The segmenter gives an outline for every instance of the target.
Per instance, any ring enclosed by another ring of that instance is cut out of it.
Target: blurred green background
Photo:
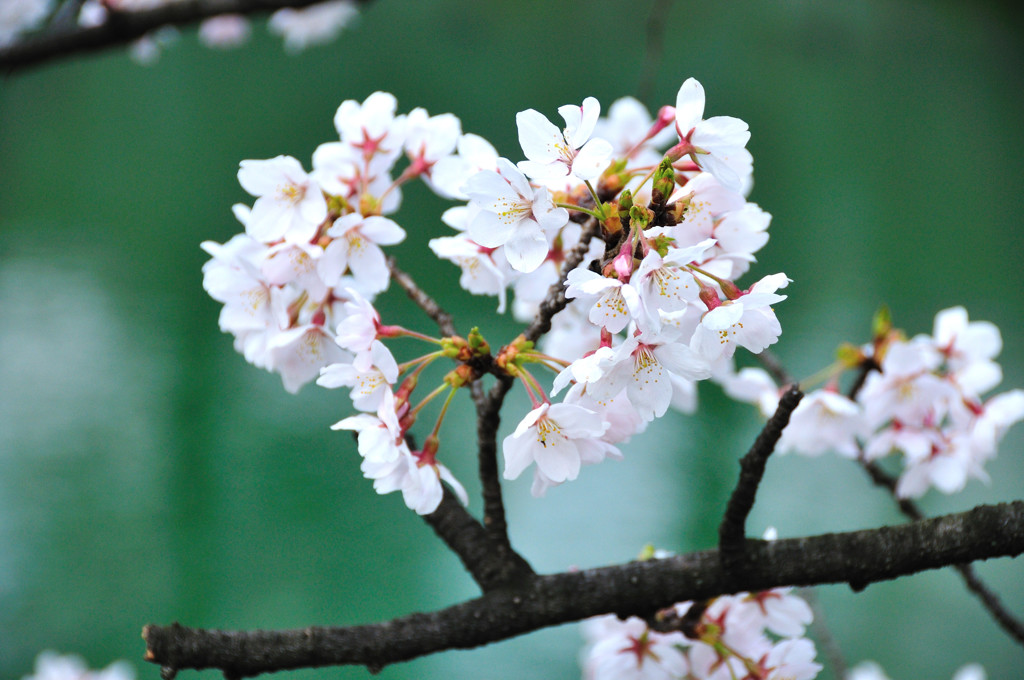
[[[120,50],[58,63],[0,80],[0,678],[21,678],[42,648],[83,654],[95,668],[122,657],[135,663],[141,678],[158,678],[158,669],[142,662],[141,625],[152,622],[231,628],[353,624],[444,606],[476,593],[459,564],[396,495],[378,497],[360,474],[352,441],[327,427],[346,414],[344,393],[307,386],[297,397],[285,393],[278,378],[247,365],[217,328],[218,305],[201,290],[202,239],[224,241],[239,230],[229,206],[248,198],[235,178],[239,160],[291,154],[307,165],[316,145],[337,138],[331,121],[338,103],[382,89],[396,93],[402,110],[451,111],[510,158],[519,159],[514,113],[532,107],[554,117],[557,106],[594,95],[605,105],[642,88],[649,3],[377,2],[337,42],[291,57],[260,27],[250,45],[231,52],[210,51],[188,31],[150,68],[135,64]],[[866,340],[870,315],[884,301],[909,333],[929,332],[935,311],[958,303],[1003,329],[1005,388],[1024,386],[1021,199],[1024,98],[1020,17],[998,6],[967,2],[666,2],[665,35],[647,105],[671,104],[684,78],[697,76],[708,92],[708,115],[733,115],[750,122],[756,181],[752,198],[775,216],[755,277],[784,270],[794,281],[778,311],[785,332],[775,350],[794,374],[805,377],[830,361],[838,342]],[[648,542],[677,552],[711,547],[737,465],[759,426],[758,415],[705,385],[699,415],[659,421],[625,449],[626,461],[596,466],[543,499],[530,498],[528,477],[505,486],[514,543],[540,571],[628,561]],[[875,658],[895,680],[947,678],[966,661],[982,661],[992,678],[1019,678],[1022,654],[947,569],[870,587],[860,595],[838,586],[818,590],[827,623],[850,663]],[[891,501],[846,460],[785,457],[772,460],[749,530],[776,525],[782,537],[902,522]],[[476,650],[441,654],[385,669],[382,678],[576,678],[580,639],[573,625]],[[397,217],[410,234],[394,251],[416,278],[455,312],[461,330],[478,322],[495,345],[518,332],[510,319],[494,319],[492,301],[460,294],[455,267],[423,255],[426,240],[447,231],[437,217],[448,204],[414,185]],[[988,486],[976,481],[954,498],[930,493],[922,503],[933,515],[1024,496],[1024,427],[1006,439]],[[1024,563],[1003,559],[978,566],[1018,615],[1024,615]],[[396,290],[381,299],[384,316],[432,332]],[[358,668],[294,673],[295,678],[363,678],[368,671]],[[450,445],[472,424],[464,407],[443,430]],[[447,461],[476,494],[472,459]],[[512,401],[505,421],[515,423],[525,401]]]

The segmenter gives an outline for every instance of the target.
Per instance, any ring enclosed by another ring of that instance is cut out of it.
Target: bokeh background
[[[875,0],[664,3],[664,47],[659,56],[644,45],[651,2],[522,3],[457,0],[416,3],[376,0],[338,42],[291,57],[260,27],[250,45],[228,53],[205,49],[188,30],[152,67],[141,67],[120,50],[61,62],[0,79],[0,678],[21,678],[43,648],[82,654],[96,668],[121,657],[135,663],[140,678],[158,678],[158,669],[142,662],[141,626],[149,622],[232,628],[354,624],[445,606],[476,593],[460,566],[397,495],[378,497],[360,474],[352,441],[327,427],[345,415],[345,393],[307,386],[297,397],[284,392],[278,378],[247,365],[217,328],[218,305],[201,290],[202,240],[224,241],[239,230],[229,206],[250,199],[235,181],[238,161],[290,153],[306,163],[317,144],[337,138],[331,122],[338,103],[382,89],[396,93],[402,111],[453,112],[507,156],[519,159],[514,113],[533,107],[555,118],[557,106],[594,95],[606,106],[619,96],[642,93],[651,109],[672,101],[682,80],[695,75],[708,91],[708,115],[734,115],[750,122],[755,163],[754,199],[775,217],[754,276],[783,271],[794,280],[778,310],[784,331],[776,352],[796,376],[807,376],[830,361],[839,342],[866,340],[871,313],[884,302],[909,333],[929,332],[935,311],[958,303],[1003,329],[1005,388],[1024,386],[1021,196],[1024,97],[1020,16],[998,4]],[[628,561],[648,542],[677,552],[710,547],[742,453],[761,424],[757,414],[706,385],[699,415],[664,419],[626,448],[627,460],[599,465],[540,500],[529,497],[529,478],[505,485],[514,543],[540,571]],[[946,679],[966,661],[981,661],[992,678],[1018,678],[1023,656],[947,569],[871,586],[860,595],[838,585],[817,590],[826,623],[849,661],[878,660],[895,680]],[[904,521],[852,463],[828,457],[772,459],[750,530],[776,526],[783,537]],[[385,669],[382,678],[578,678],[579,633],[573,624],[477,650],[441,654]],[[437,216],[448,204],[415,185],[397,217],[410,237],[394,250],[406,268],[455,313],[460,329],[479,323],[494,345],[515,336],[517,325],[493,315],[493,302],[460,293],[454,266],[423,256],[427,240],[446,231]],[[922,503],[933,515],[1024,496],[1024,428],[1017,428],[990,467],[991,485],[975,481],[954,498],[931,492]],[[1024,615],[1024,563],[1005,559],[978,565],[1018,615]],[[380,302],[384,314],[427,332],[434,329],[394,290]],[[471,421],[463,407],[443,430],[453,451]],[[358,668],[297,672],[295,678],[364,678],[368,671]],[[472,459],[448,456],[450,467],[476,493]],[[510,403],[506,421],[516,422],[521,400]]]

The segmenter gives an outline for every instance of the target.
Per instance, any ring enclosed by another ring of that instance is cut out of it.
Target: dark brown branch
[[[434,321],[445,336],[453,336],[457,334],[451,315],[440,307],[438,303],[417,285],[411,276],[398,267],[394,257],[388,257],[386,263],[393,280],[397,283],[416,304],[421,309]]]
[[[175,624],[165,627],[150,625],[144,628],[147,661],[172,669],[220,668],[228,677],[242,677],[280,670],[356,663],[377,671],[386,665],[444,650],[472,648],[550,626],[607,613],[645,617],[673,602],[708,598],[727,593],[762,590],[787,585],[809,585],[844,582],[863,585],[927,570],[1024,552],[1024,502],[1017,501],[897,526],[839,534],[772,541],[749,541],[742,559],[731,572],[724,570],[717,550],[575,572],[532,577],[518,587],[495,590],[481,597],[432,613],[419,613],[376,624],[348,627],[315,627],[297,630],[240,632],[192,629]]]
[[[186,26],[220,14],[249,14],[274,11],[286,7],[304,7],[322,0],[181,0],[147,10],[128,12],[110,12],[106,22],[96,27],[82,27],[61,22],[52,29],[27,38],[0,50],[0,70],[9,74],[17,70],[39,65],[54,60],[125,45],[158,28],[169,25]],[[362,4],[369,0],[353,0]]]
[[[579,242],[569,253],[565,259],[559,280],[551,286],[547,295],[541,305],[536,318],[523,334],[528,341],[535,341],[551,329],[551,319],[566,306],[567,302],[565,295],[565,283],[569,272],[576,268],[581,263],[589,248],[590,240],[600,231],[600,223],[594,218],[589,218],[583,226]]]
[[[458,556],[469,573],[484,592],[518,583],[535,574],[526,561],[509,547],[507,542],[496,541],[475,518],[470,515],[451,491],[445,486],[441,503],[435,511],[424,518],[452,551]]]
[[[505,397],[513,384],[512,377],[505,376],[499,379],[483,399],[477,402],[478,465],[481,482],[484,507],[483,523],[492,540],[502,544],[511,552],[504,507],[499,473],[497,447],[497,434],[500,424],[500,410]]]
[[[990,614],[1003,629],[1020,644],[1024,646],[1024,625],[1006,609],[997,595],[983,581],[976,573],[972,564],[952,565],[960,574],[969,590],[977,596]],[[918,505],[911,500],[898,497],[896,491],[898,480],[872,461],[867,461],[862,457],[857,460],[863,469],[867,472],[873,483],[886,489],[897,503],[901,513],[913,520],[923,519],[925,515]]]
[[[776,411],[767,422],[747,454],[740,461],[740,477],[729,500],[725,514],[719,528],[719,543],[724,567],[728,569],[741,558],[746,542],[745,523],[756,497],[757,490],[764,473],[765,466],[792,414],[803,397],[803,393],[794,385],[781,398]]]

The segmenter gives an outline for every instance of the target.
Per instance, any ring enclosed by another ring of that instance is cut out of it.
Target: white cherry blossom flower
[[[664,335],[643,330],[630,336],[615,351],[611,366],[604,371],[604,375],[592,384],[590,394],[599,399],[607,398],[625,389],[630,402],[647,422],[664,415],[672,399],[674,389],[671,379],[672,374],[690,380],[700,380],[710,376],[710,367],[707,361],[695,353],[688,347]]]
[[[790,280],[782,273],[765,277],[753,285],[749,291],[735,300],[726,300],[704,314],[691,340],[691,348],[706,359],[714,360],[722,356],[732,356],[737,346],[742,346],[755,354],[762,351],[777,340],[781,332],[781,327],[770,305],[786,299],[785,295],[778,295],[775,291],[788,285]]]
[[[268,27],[271,32],[283,37],[286,50],[293,53],[299,52],[311,46],[332,41],[359,13],[351,0],[329,0],[299,9],[287,8],[277,10],[268,20]]]
[[[230,49],[241,45],[248,41],[251,34],[251,25],[245,16],[237,14],[221,14],[206,19],[200,23],[198,30],[198,40],[207,47],[218,49]]]
[[[343,101],[334,116],[334,124],[342,141],[358,151],[359,155],[367,165],[370,176],[387,172],[402,153],[406,137],[406,116],[402,115],[396,116],[397,100],[392,94],[378,91],[371,94],[361,103],[354,100]]]
[[[857,437],[864,434],[866,429],[861,408],[857,403],[834,391],[826,390],[815,390],[804,397],[791,415],[789,423],[783,432],[777,448],[780,453],[795,451],[803,455],[816,456],[827,451],[833,451],[848,458],[856,458],[859,452]]]
[[[350,395],[354,406],[361,411],[376,411],[381,407],[386,393],[397,380],[399,374],[397,364],[390,351],[378,340],[374,340],[369,351],[358,353],[351,363],[335,363],[321,369],[317,384],[327,388],[346,386],[352,388]]]
[[[686,676],[689,668],[683,648],[688,642],[680,632],[662,633],[649,630],[645,622],[635,616],[623,621],[612,615],[583,621],[582,631],[589,644],[583,655],[584,676],[585,680],[678,680]]]
[[[465,193],[464,185],[471,176],[482,170],[496,171],[499,154],[487,140],[477,135],[468,133],[459,137],[456,154],[442,157],[435,162],[430,173],[431,185],[435,192],[443,197],[458,200],[468,200],[469,196]]]
[[[286,390],[294,394],[305,384],[319,375],[321,368],[333,363],[347,361],[350,355],[339,347],[320,325],[306,324],[277,333],[268,344],[267,349],[270,359],[267,365],[270,369],[280,374]]]
[[[42,651],[36,658],[34,671],[32,675],[23,676],[22,680],[135,680],[136,675],[133,667],[127,661],[118,661],[113,663],[101,670],[90,670],[83,659],[76,655],[62,655],[50,650]]]
[[[685,81],[678,92],[676,102],[676,127],[681,140],[687,140],[697,150],[690,156],[701,168],[713,174],[726,188],[737,192],[741,191],[745,179],[750,173],[750,155],[745,148],[750,136],[747,124],[739,119],[727,116],[718,116],[704,120],[705,92],[700,83],[691,77]]]
[[[495,249],[482,246],[472,241],[464,234],[451,237],[441,237],[430,240],[428,245],[438,257],[454,262],[462,271],[459,282],[462,288],[475,295],[491,295],[499,297],[498,313],[504,313],[506,305],[507,275],[500,267],[499,262],[494,256]],[[506,263],[505,258],[499,253],[500,263]]]
[[[336,286],[344,273],[348,270],[360,285],[360,289],[377,293],[386,289],[390,280],[390,275],[381,245],[394,245],[403,241],[406,236],[405,231],[391,219],[380,216],[364,217],[358,213],[351,213],[336,220],[326,233],[332,240],[327,246],[317,265],[317,271],[328,286]]]
[[[581,443],[601,437],[608,428],[608,424],[602,420],[601,416],[583,407],[571,404],[551,404],[545,402],[528,413],[513,432],[502,441],[505,461],[504,475],[505,479],[515,479],[534,461],[546,479],[556,483],[572,480],[578,476],[582,460]]]
[[[641,312],[641,299],[637,290],[631,285],[616,278],[604,276],[591,271],[585,266],[581,266],[568,273],[566,281],[567,286],[565,296],[569,299],[579,298],[584,302],[590,303],[588,318],[594,325],[605,328],[612,333],[617,333],[626,327],[630,321],[638,317]]]
[[[253,206],[246,228],[247,233],[257,240],[267,243],[285,239],[291,242],[310,242],[327,216],[327,205],[319,185],[304,171],[301,165],[295,158],[288,156],[278,156],[267,160],[241,160],[238,176],[239,182],[246,191],[258,197]]]
[[[561,131],[538,111],[531,109],[518,113],[516,117],[520,143],[528,160],[519,163],[519,169],[532,178],[540,180],[555,179],[571,175],[581,180],[592,180],[598,177],[607,166],[612,153],[612,146],[607,140],[591,137],[600,114],[600,104],[594,97],[587,97],[581,106],[566,105],[558,109],[567,126]]]
[[[546,258],[550,247],[549,236],[568,222],[568,210],[556,208],[548,190],[542,187],[534,189],[519,170],[506,159],[499,158],[497,171],[484,170],[471,177],[466,183],[465,190],[479,211],[468,225],[469,237],[483,246],[494,248],[505,246],[504,253],[512,267],[519,271],[528,272],[536,270]]]

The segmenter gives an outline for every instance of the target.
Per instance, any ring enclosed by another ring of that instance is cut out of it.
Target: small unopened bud
[[[653,176],[652,197],[652,206],[664,206],[675,189],[675,177],[674,170],[670,161],[664,158],[659,165]]]
[[[722,305],[722,303],[717,291],[710,287],[703,284],[698,279],[697,281],[700,288],[699,298],[707,307],[709,311],[713,310]]]
[[[654,212],[644,206],[636,205],[632,205],[629,211],[630,221],[632,226],[640,230],[646,229],[651,223],[654,217]]]
[[[882,305],[876,312],[872,320],[872,334],[875,339],[879,339],[884,337],[889,334],[893,327],[892,323],[891,312],[887,305]]]
[[[718,282],[728,300],[735,300],[742,296],[743,292],[731,281],[723,279],[719,279]]]

